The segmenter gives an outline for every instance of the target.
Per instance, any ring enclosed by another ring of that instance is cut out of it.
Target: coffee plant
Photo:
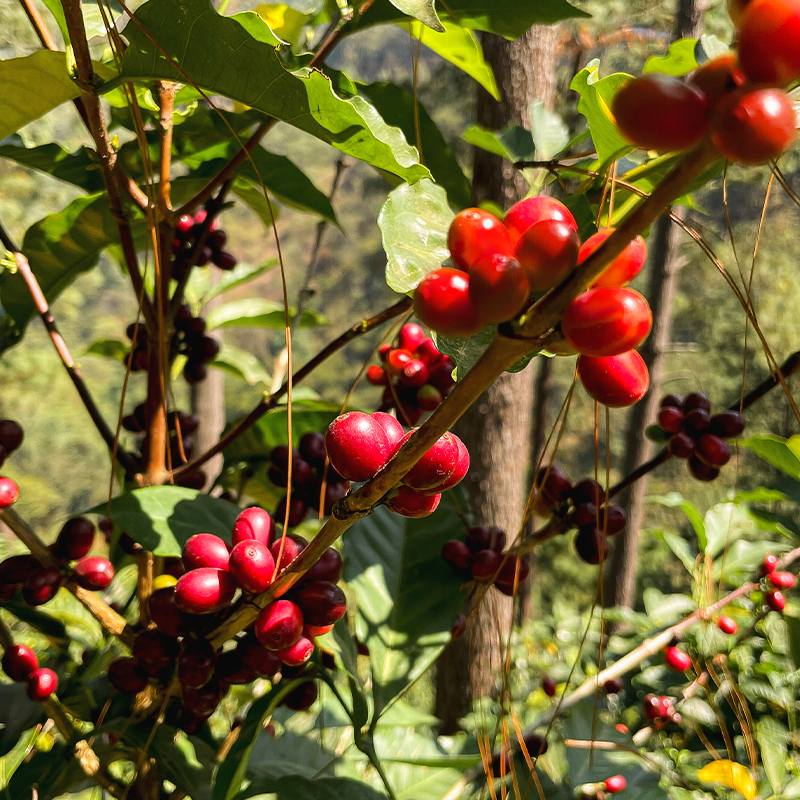
[[[454,800],[459,797],[602,798],[800,798],[797,702],[800,674],[800,607],[795,594],[800,528],[792,515],[800,496],[800,414],[790,389],[800,356],[774,353],[753,300],[754,277],[727,267],[706,236],[676,210],[716,181],[756,172],[797,204],[792,178],[800,69],[800,0],[729,0],[731,38],[681,39],[629,75],[591,62],[571,78],[580,124],[534,102],[528,126],[464,131],[470,144],[504,156],[530,190],[509,208],[470,202],[470,184],[441,130],[418,100],[421,43],[500,97],[478,33],[515,39],[563,20],[595,25],[588,12],[563,0],[371,0],[293,5],[201,0],[145,0],[141,3],[19,0],[40,50],[0,61],[0,158],[67,183],[75,198],[18,233],[0,194],[0,354],[20,345],[37,315],[92,424],[82,434],[101,438],[109,455],[106,486],[86,486],[79,507],[62,508],[58,531],[32,517],[37,487],[14,477],[17,454],[43,444],[36,415],[0,421],[0,521],[15,544],[0,564],[1,721],[0,782],[8,798],[251,799]],[[661,448],[653,458],[612,481],[611,409],[631,407],[661,389],[641,353],[658,316],[631,283],[646,264],[651,226],[665,214],[688,235],[741,305],[746,348],[763,350],[769,375],[745,369],[738,398],[666,394],[644,433]],[[280,247],[283,206],[319,218],[312,266],[326,227],[340,224],[333,203],[341,171],[356,160],[389,181],[378,218],[394,304],[364,319],[354,304],[352,326],[316,349],[324,316],[310,306],[312,269],[294,307],[286,285],[295,265]],[[452,427],[499,377],[550,359],[569,360],[573,381],[539,463],[503,465],[525,474],[530,492],[519,531],[477,522],[462,483],[479,465]],[[510,632],[494,693],[475,699],[456,736],[439,736],[421,690],[448,643],[467,637],[481,603],[522,595],[545,576],[568,587],[578,569],[598,586],[590,607],[558,600]],[[652,531],[687,591],[680,594],[649,585],[636,608],[602,608],[603,573],[629,521],[620,494],[677,458],[700,483],[736,475],[746,451],[759,461],[764,485],[699,505],[675,491],[650,498],[682,523]],[[103,256],[118,262],[129,297],[116,337],[95,341],[87,352],[125,375],[111,419],[58,327],[58,299]],[[398,27],[409,33],[415,53],[412,93],[393,83],[357,81],[327,63],[341,43]],[[199,392],[217,369],[269,391],[210,444],[189,393]],[[276,128],[338,153],[339,167],[329,196],[266,138]],[[593,472],[569,475],[561,436],[575,395],[595,412],[577,421],[592,444]],[[236,206],[265,224],[258,246],[277,257],[257,268],[240,259],[236,234],[223,215]],[[37,144],[28,125],[71,106],[89,144],[70,153],[61,139]],[[268,333],[280,353],[270,376],[256,353],[220,341],[220,329],[248,327]],[[784,394],[791,417],[783,433],[744,433],[767,394]],[[322,397],[302,384],[322,368],[335,369],[352,388],[346,396]],[[284,302],[261,298],[258,278],[275,267]],[[352,375],[343,350],[359,340],[373,349]],[[546,554],[567,538],[569,571]],[[76,457],[68,477],[80,480],[85,469]],[[292,355],[314,353],[298,368]]]

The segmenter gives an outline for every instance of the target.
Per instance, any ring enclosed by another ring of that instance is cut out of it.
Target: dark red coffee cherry
[[[293,595],[293,600],[301,610],[306,624],[320,626],[334,623],[343,617],[346,612],[346,599],[343,591],[336,585],[327,581],[313,581],[302,585]]]
[[[275,563],[270,551],[265,544],[256,540],[247,540],[241,542],[234,547],[230,555],[229,570],[243,591],[256,594],[265,591],[272,581],[275,570]]]
[[[719,476],[720,472],[718,468],[707,465],[695,456],[693,456],[688,460],[689,469],[692,475],[697,479],[704,482],[709,482],[714,480]]]
[[[272,544],[270,551],[277,569],[282,569],[295,560],[300,553],[304,550],[308,543],[302,537],[288,533],[285,537],[279,538]]]
[[[305,461],[313,466],[322,467],[326,459],[325,437],[322,433],[315,431],[310,431],[303,435],[299,442],[299,451]]]
[[[296,494],[294,494],[289,502],[288,515],[287,514],[287,495],[281,499],[276,507],[275,516],[281,523],[285,522],[286,527],[295,527],[303,522],[308,513],[308,506],[305,500]]]
[[[401,480],[403,484],[419,491],[429,491],[434,490],[451,477],[458,463],[459,452],[455,435],[446,431],[427,452]]]
[[[7,557],[0,564],[0,585],[20,585],[24,583],[30,575],[41,567],[40,563],[33,555],[27,554]]]
[[[469,208],[460,212],[451,223],[448,233],[448,247],[453,264],[463,271],[468,271],[479,261],[485,257],[498,253],[510,255],[512,251],[511,241],[507,229],[499,219],[489,212],[476,208]]]
[[[615,258],[594,283],[591,288],[610,287],[622,287],[629,283],[641,270],[645,263],[647,250],[645,241],[640,235],[632,240],[621,254]],[[582,263],[603,244],[610,235],[616,230],[612,226],[600,230],[584,242],[579,251],[578,264]]]
[[[186,687],[198,689],[207,684],[213,676],[217,657],[216,651],[210,643],[204,639],[185,640],[181,643],[177,666],[178,670],[177,674],[179,682]]]
[[[524,199],[514,204],[507,213],[503,221],[514,247],[522,236],[531,226],[543,221],[559,221],[568,224],[573,230],[577,231],[578,227],[574,217],[564,204],[554,198],[544,195]]]
[[[606,694],[619,694],[622,690],[624,685],[621,679],[617,678],[613,678],[608,680],[603,684],[603,688]]]
[[[459,540],[450,540],[445,543],[442,548],[442,558],[450,565],[456,569],[461,571],[465,571],[469,570],[472,554],[469,547],[463,542]]]
[[[669,439],[667,447],[671,455],[678,458],[688,459],[694,455],[695,447],[695,443],[691,436],[685,433],[676,433]]]
[[[328,427],[325,439],[328,455],[333,466],[346,479],[359,482],[369,480],[386,464],[393,454],[392,446],[380,421],[367,414],[359,412],[350,412],[336,418]]]
[[[614,356],[599,358],[582,355],[578,358],[578,375],[586,391],[593,400],[610,407],[625,407],[635,404],[645,395],[649,386],[649,373],[643,360],[637,351],[631,350]]]
[[[682,424],[683,430],[691,436],[696,438],[708,429],[710,422],[710,417],[708,411],[700,408],[695,408],[685,413],[684,419]]]
[[[189,538],[183,546],[182,555],[183,566],[187,572],[203,567],[212,567],[218,569],[225,570],[229,569],[229,547],[219,536],[207,533],[200,533]]]
[[[529,291],[529,281],[525,269],[512,255],[499,252],[495,252],[485,256],[476,262],[470,270],[469,296],[473,306],[480,318],[486,322],[499,323],[512,319],[525,307]],[[419,385],[423,385],[427,381],[422,381]]]
[[[676,434],[682,431],[682,425],[684,418],[684,414],[680,409],[673,406],[665,406],[660,409],[658,415],[658,425],[664,430],[672,434]]]
[[[449,268],[440,268],[431,272],[420,282],[414,293],[414,313],[425,325],[443,335],[455,337],[465,337],[475,335],[483,328],[483,324],[470,298],[470,276],[461,270]]]
[[[487,526],[476,526],[469,529],[466,536],[466,544],[471,552],[476,552],[487,549],[502,553],[506,545],[506,533],[498,526],[491,525]]]
[[[569,522],[573,527],[580,528],[589,525],[598,525],[600,518],[597,507],[594,502],[582,503],[576,506],[569,518]]]
[[[576,483],[572,490],[571,497],[573,504],[577,506],[584,503],[592,503],[597,507],[605,503],[605,492],[600,483],[595,480],[590,478],[586,478]]]
[[[479,582],[492,582],[502,562],[502,556],[497,552],[493,550],[481,550],[473,555],[470,562],[470,569],[472,578]]]
[[[247,665],[258,677],[270,678],[279,672],[282,664],[276,652],[269,650],[262,645],[253,633],[249,633],[237,644],[237,650],[243,663]]]
[[[19,496],[19,489],[16,483],[11,478],[5,477],[0,477],[0,509],[4,509],[13,505],[17,500]]]
[[[309,661],[314,652],[315,646],[313,641],[305,636],[301,635],[299,639],[292,645],[278,652],[277,654],[282,663],[291,667],[297,667]]]
[[[731,457],[731,450],[729,445],[722,439],[709,433],[704,433],[697,441],[695,451],[696,456],[709,467],[721,467],[728,463]]]
[[[341,555],[333,548],[327,548],[319,559],[304,575],[303,580],[305,582],[320,580],[336,583],[341,579],[343,570],[343,561]]]
[[[31,700],[39,702],[43,701],[50,697],[56,691],[58,684],[58,679],[56,674],[53,670],[46,668],[40,668],[31,673],[27,680],[27,695]]]
[[[515,247],[514,255],[526,272],[531,292],[545,292],[559,283],[576,267],[580,248],[580,238],[577,232],[568,222],[553,220],[545,220],[532,225],[522,234]]]
[[[190,709],[193,715],[201,719],[206,719],[214,713],[227,689],[214,677],[209,683],[199,689],[193,689],[186,687],[182,689],[183,708]]]
[[[308,709],[316,701],[318,694],[317,683],[310,681],[299,685],[286,694],[283,699],[283,705],[289,709],[295,711],[300,711]]]
[[[176,661],[178,654],[178,643],[175,638],[169,636],[155,629],[148,629],[137,634],[132,647],[132,655],[144,670],[151,676],[157,675],[159,671]]]
[[[710,412],[710,400],[706,394],[698,392],[693,392],[686,396],[682,406],[684,413],[688,414],[690,412],[696,409],[700,409],[707,412]]]
[[[385,501],[386,506],[391,510],[405,517],[412,518],[418,518],[427,517],[435,511],[441,501],[441,494],[430,494],[417,491],[406,486],[401,486],[395,495]]]
[[[22,428],[16,421],[8,419],[0,420],[0,444],[9,454],[16,450],[21,444],[24,437],[24,433]]]
[[[634,79],[618,90],[612,101],[612,110],[620,131],[627,140],[638,147],[664,152],[692,148],[703,139],[708,131],[707,100],[704,94],[696,87],[672,76],[654,73],[650,73]]]
[[[254,681],[258,677],[254,671],[243,662],[237,650],[229,650],[220,654],[215,665],[215,672],[217,677],[222,684],[233,685],[246,685]]]
[[[87,557],[79,561],[74,570],[73,577],[79,586],[90,591],[100,591],[106,589],[111,583],[115,575],[114,567],[109,560],[103,557]]]
[[[537,474],[537,482],[541,487],[541,491],[548,501],[555,505],[562,503],[568,500],[573,489],[572,484],[562,469],[555,465],[550,465],[545,467],[541,467]]]
[[[709,110],[713,112],[719,102],[730,92],[743,85],[746,81],[746,77],[740,67],[735,53],[730,51],[702,65],[691,75],[691,83],[703,92],[708,100]]]
[[[189,614],[209,614],[220,610],[229,605],[236,591],[236,582],[229,572],[211,567],[203,567],[188,572],[178,579],[175,589],[175,597],[178,608]]]
[[[110,663],[107,672],[107,676],[110,683],[116,690],[124,694],[137,694],[148,686],[148,676],[134,658],[120,658]]]
[[[554,697],[557,693],[557,685],[555,681],[547,675],[542,678],[542,688],[547,697]]]
[[[684,400],[680,395],[670,394],[663,397],[660,403],[660,408],[673,407],[683,410]]]
[[[63,582],[63,577],[58,567],[40,567],[27,578],[22,588],[22,596],[25,603],[30,606],[38,606],[47,603],[55,596]]]
[[[627,515],[624,509],[618,506],[611,505],[601,511],[601,526],[606,536],[613,536],[617,535],[623,531],[627,523]]]
[[[609,552],[609,545],[604,532],[593,525],[588,525],[578,530],[574,544],[577,553],[580,558],[587,563],[593,565],[597,565],[608,558]]]
[[[744,431],[746,424],[742,415],[734,411],[725,411],[710,417],[709,433],[713,434],[722,438],[730,438],[738,436]]]
[[[514,592],[515,578],[517,587],[528,577],[530,571],[530,567],[527,561],[523,558],[518,558],[512,553],[508,553],[504,559],[501,565],[494,584],[497,589],[505,595],[512,596]]]
[[[87,555],[93,545],[95,534],[95,527],[93,523],[84,517],[75,517],[66,522],[59,533],[56,542],[57,552],[63,557],[69,560],[75,560],[80,559]]]
[[[800,7],[795,0],[753,0],[745,9],[739,27],[739,56],[742,69],[751,82],[786,86],[800,76],[800,53],[796,44],[800,39]]]
[[[18,644],[10,647],[4,652],[2,659],[2,668],[6,675],[14,681],[22,682],[27,680],[30,675],[39,668],[37,656],[31,648],[25,645]]]
[[[148,611],[151,619],[161,631],[170,636],[176,637],[184,635],[192,629],[193,625],[192,619],[179,609],[176,603],[176,595],[174,585],[155,590],[148,600]]]
[[[255,635],[263,647],[273,651],[279,651],[285,649],[298,640],[302,633],[304,622],[303,614],[298,606],[294,602],[287,600],[277,600],[260,611],[254,626]]]

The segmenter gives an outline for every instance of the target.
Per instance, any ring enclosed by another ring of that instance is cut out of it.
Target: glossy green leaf
[[[411,292],[428,273],[441,267],[444,261],[450,257],[447,245],[447,233],[454,215],[448,204],[445,190],[427,179],[412,185],[402,185],[391,192],[378,217],[378,224],[382,234],[383,247],[387,255],[386,281],[395,292],[404,293]]]
[[[263,800],[269,795],[270,800],[317,800],[385,800],[385,795],[359,781],[346,778],[337,778],[325,777],[314,780],[295,775],[275,779],[260,778],[236,796],[235,800],[245,800],[263,796]]]
[[[782,722],[768,716],[764,716],[757,720],[755,733],[765,771],[773,791],[777,796],[783,787],[786,774],[787,746],[791,739],[791,735]]]
[[[675,41],[670,45],[667,53],[663,55],[654,55],[647,60],[643,68],[643,73],[659,73],[677,76],[684,76],[699,66],[696,55],[697,45],[697,39],[684,38]]]
[[[5,789],[14,773],[24,762],[40,734],[37,728],[25,731],[21,733],[17,744],[0,759],[0,790]]]
[[[715,580],[723,579],[726,583],[734,586],[752,578],[762,564],[765,555],[772,553],[778,554],[789,549],[788,545],[769,541],[749,541],[741,539],[732,543],[715,561],[712,575]]]
[[[81,147],[73,153],[68,152],[55,143],[49,143],[36,147],[26,148],[18,135],[12,135],[0,145],[0,157],[46,173],[57,179],[76,185],[88,193],[100,192],[105,188],[97,157],[89,147]]]
[[[457,366],[454,374],[457,381],[461,380],[472,368],[487,349],[497,334],[497,325],[486,325],[480,333],[470,337],[447,337],[434,333],[433,337],[440,351],[450,356],[455,362]],[[525,368],[532,359],[539,354],[539,351],[532,351],[509,368],[506,372],[513,373],[518,372]]]
[[[444,32],[444,27],[434,8],[434,0],[390,0],[393,6],[404,14],[414,18],[423,23],[435,32]]]
[[[464,130],[462,138],[468,143],[513,162],[534,160],[537,156],[535,143],[531,132],[521,126],[509,126],[500,132],[494,132],[477,125],[473,125]]]
[[[464,208],[471,205],[471,192],[470,185],[457,160],[438,127],[421,104],[418,104],[420,133],[421,157],[428,167],[436,183],[446,190],[450,204],[458,208]],[[370,84],[357,84],[358,88],[387,122],[400,128],[409,141],[417,142],[414,121],[414,97],[404,89],[394,84],[381,82]]]
[[[530,110],[531,126],[531,136],[535,145],[536,159],[540,161],[545,161],[555,157],[564,150],[570,140],[569,129],[560,114],[546,107],[543,102],[538,101],[531,104]]]
[[[117,228],[110,211],[107,199],[101,194],[74,199],[63,211],[49,215],[29,228],[22,243],[22,251],[26,256],[44,294],[51,303],[82,273],[92,268],[96,263],[101,251],[116,240]],[[0,320],[0,352],[17,343],[21,337],[27,324],[37,311],[21,275],[7,271],[0,274],[0,302],[2,309]]]
[[[271,377],[264,366],[254,354],[226,343],[214,360],[210,362],[209,366],[218,368],[245,381],[252,386],[263,385],[268,387],[271,382]]]
[[[247,297],[227,302],[208,311],[206,318],[208,330],[229,327],[260,327],[274,329],[284,329],[286,322],[284,311],[284,306],[280,303],[256,297]],[[298,325],[302,328],[313,327],[327,324],[326,318],[314,310],[304,309]],[[294,319],[295,309],[289,308],[289,322]]]
[[[277,220],[280,215],[280,209],[270,198],[269,202],[260,187],[256,187],[250,180],[235,178],[232,187],[232,193],[252,209],[255,214],[260,218],[268,230],[272,230],[273,222]]]
[[[144,487],[116,497],[111,501],[109,515],[116,524],[144,547],[158,556],[180,556],[185,542],[196,533],[212,533],[230,542],[232,526],[240,509],[230,502],[204,494],[193,489],[175,486]],[[104,502],[91,513],[104,513],[108,506]]]
[[[630,80],[631,76],[624,73],[615,73],[600,80],[599,73],[599,60],[595,59],[576,75],[569,88],[579,93],[578,111],[586,118],[599,159],[603,162],[632,149],[630,145],[618,131],[611,109],[612,98],[619,88]]]
[[[277,258],[272,258],[258,266],[240,263],[231,271],[223,273],[216,284],[208,286],[201,291],[200,302],[207,303],[210,299],[234,288],[241,286],[275,268],[278,264]]]
[[[696,560],[696,556],[688,542],[681,536],[671,531],[665,530],[657,530],[654,534],[663,541],[678,558],[684,566],[690,575],[694,575]]]
[[[775,435],[767,434],[736,441],[738,446],[745,447],[752,451],[760,458],[795,480],[800,481],[800,434],[787,439]]]
[[[377,716],[412,682],[430,666],[450,639],[450,629],[463,603],[463,598],[459,590],[460,579],[444,566],[439,555],[443,543],[457,534],[460,523],[451,498],[445,495],[436,513],[422,520],[408,520],[381,507],[372,515],[357,522],[344,537],[345,577],[356,598],[358,636],[369,648],[372,671],[375,712]]]
[[[92,355],[111,359],[125,363],[130,352],[131,343],[116,339],[102,339],[94,342],[85,350],[85,355]]]
[[[121,78],[132,80],[168,79],[187,83],[188,79],[207,91],[224,95],[297,127],[332,145],[341,151],[408,181],[416,181],[430,173],[418,163],[417,154],[397,129],[387,125],[366,101],[358,97],[343,99],[336,95],[328,78],[320,72],[304,69],[295,73],[288,71],[269,39],[275,39],[267,24],[254,12],[246,12],[233,18],[220,16],[207,0],[150,0],[136,10],[137,21],[157,37],[160,47],[156,48],[135,23],[125,27],[131,43],[124,56]]]
[[[99,36],[105,36],[107,29],[99,5],[88,3],[82,3],[80,7],[83,18],[86,34],[89,39]],[[70,43],[70,37],[63,10],[60,0],[41,0],[52,14],[66,42]],[[118,4],[111,0],[110,7],[115,11],[120,11]],[[112,14],[112,24],[114,19]]]
[[[680,509],[686,515],[694,530],[698,540],[698,546],[701,551],[705,551],[707,546],[707,538],[704,521],[698,509],[690,502],[677,492],[673,492],[663,496],[653,496],[648,498],[648,502],[653,502],[667,507]]]
[[[14,798],[31,798],[31,786],[38,785],[38,800],[54,800],[66,794],[74,787],[86,780],[86,776],[77,759],[73,758],[69,748],[58,741],[49,752],[35,751],[30,759],[24,762],[16,771],[9,782],[7,796]],[[96,749],[101,752],[109,748],[100,746]]]
[[[713,558],[720,554],[725,547],[743,536],[753,532],[755,528],[754,520],[741,505],[730,503],[722,503],[714,506],[706,512],[704,519],[704,529],[706,533],[707,543],[704,549],[707,555]]]
[[[647,615],[656,625],[664,627],[675,623],[690,613],[696,610],[696,604],[690,597],[680,594],[664,594],[654,587],[647,587],[643,593],[643,602]]]

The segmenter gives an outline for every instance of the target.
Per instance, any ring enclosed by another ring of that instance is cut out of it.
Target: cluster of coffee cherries
[[[455,384],[452,375],[456,364],[448,357],[440,352],[431,338],[426,335],[422,327],[415,323],[408,323],[401,327],[396,347],[386,343],[379,349],[382,365],[373,365],[368,368],[366,375],[368,383],[384,387],[380,409],[387,412],[396,409],[398,419],[410,426],[418,423],[423,413],[435,410]]]
[[[666,696],[660,696],[653,694],[647,694],[643,701],[643,711],[645,718],[650,721],[655,729],[659,730],[668,725],[678,725],[681,720],[681,715],[677,712],[673,698]]]
[[[287,487],[289,483],[289,464],[291,460],[291,495],[288,518],[288,527],[295,527],[305,519],[310,508],[318,512],[322,506],[323,515],[329,515],[335,502],[345,496],[351,483],[328,464],[324,434],[314,431],[302,435],[297,450],[282,444],[272,449],[269,456],[270,464],[268,475],[271,482],[278,487]],[[278,503],[275,513],[276,518],[280,523],[286,519],[287,499],[286,494]]]
[[[350,412],[336,418],[327,429],[325,440],[328,457],[335,470],[347,480],[361,482],[371,479],[389,462],[416,430],[405,432],[402,425],[392,416],[383,412],[368,413]],[[469,467],[469,453],[461,440],[450,432],[445,432],[401,480],[401,485],[384,501],[386,506],[402,516],[415,518],[426,517],[435,511],[441,499],[441,493],[455,487],[465,477]]]
[[[27,694],[30,699],[36,701],[42,701],[46,699],[56,691],[58,684],[58,679],[56,674],[52,669],[40,667],[36,653],[29,647],[22,644],[15,644],[6,649],[0,663],[5,674],[13,681],[27,684]]]
[[[622,774],[612,776],[599,783],[589,783],[581,785],[579,789],[579,800],[603,800],[609,795],[618,793],[627,788],[627,780]]]
[[[444,544],[441,551],[442,557],[459,575],[485,585],[493,585],[500,593],[513,597],[515,587],[527,578],[530,570],[528,562],[523,558],[517,558],[517,554],[512,550],[505,552],[506,542],[506,533],[497,526],[476,526],[468,530],[465,540],[453,539]]]
[[[573,485],[563,471],[554,464],[539,469],[537,481],[539,488],[534,507],[536,514],[545,518],[555,515],[564,520],[569,527],[579,529],[574,541],[575,552],[586,563],[597,565],[608,557],[610,549],[608,539],[622,532],[627,524],[627,516],[623,508],[607,502],[606,493],[600,483],[590,478],[582,479]]]
[[[729,9],[738,33],[737,53],[729,52],[703,65],[686,81],[667,75],[647,74],[628,83],[617,92],[612,103],[612,110],[622,134],[635,146],[663,152],[684,150],[697,145],[708,136],[720,153],[732,161],[747,164],[763,164],[781,155],[795,139],[797,126],[792,99],[781,89],[800,78],[800,50],[796,44],[800,35],[800,3],[796,0],[729,0]]]
[[[769,609],[777,612],[782,613],[786,605],[786,600],[782,590],[793,588],[796,583],[796,577],[792,572],[777,570],[778,559],[775,555],[769,554],[762,561],[761,572],[763,578],[764,600]]]
[[[294,534],[276,538],[274,521],[267,511],[254,506],[239,513],[232,530],[232,548],[220,537],[206,533],[195,534],[186,543],[182,552],[183,573],[177,580],[159,575],[157,588],[148,599],[148,614],[154,626],[138,633],[133,644],[131,657],[117,659],[109,665],[108,680],[120,693],[135,694],[144,689],[152,679],[166,686],[175,675],[181,688],[180,726],[192,733],[202,727],[232,685],[245,685],[261,677],[267,678],[296,676],[316,651],[316,638],[328,632],[346,612],[346,598],[337,584],[342,575],[342,561],[338,552],[330,547],[290,590],[261,610],[254,624],[235,639],[234,648],[217,650],[207,636],[227,618],[238,590],[246,598],[267,590],[276,574],[298,556],[308,543]],[[294,709],[316,696],[316,686],[311,691],[304,682],[288,696],[287,704]]]
[[[709,398],[703,393],[695,392],[683,397],[671,394],[662,398],[658,415],[658,427],[668,435],[667,448],[672,456],[688,460],[688,467],[694,477],[702,481],[712,481],[719,476],[721,467],[728,463],[731,457],[731,448],[725,440],[738,436],[744,431],[746,422],[740,413],[728,410],[711,416]]]
[[[443,335],[468,336],[476,334],[486,323],[501,323],[516,317],[535,297],[555,287],[602,245],[615,229],[603,228],[582,244],[576,221],[567,207],[553,197],[530,197],[513,205],[502,221],[487,211],[473,208],[460,212],[452,222],[447,239],[453,266],[434,270],[421,281],[414,294],[414,311],[422,322]],[[569,352],[579,352],[578,375],[591,398],[611,407],[629,406],[641,399],[650,384],[647,368],[636,350],[650,332],[653,318],[646,299],[626,286],[640,271],[646,259],[646,244],[638,235],[598,278],[590,289],[570,304],[561,319],[561,329]]]
[[[197,252],[197,245],[208,213],[203,209],[192,215],[183,215],[176,226],[172,248],[172,278],[178,282],[185,277],[191,266],[203,267],[211,263],[224,271],[233,270],[237,263],[236,257],[224,250],[227,240],[227,234],[217,226],[216,221],[212,222],[209,233],[202,248]]]
[[[21,588],[21,599],[31,607],[41,606],[52,600],[66,580],[71,577],[79,587],[92,591],[101,591],[107,589],[115,575],[114,567],[108,559],[100,556],[88,556],[95,539],[95,525],[85,517],[73,517],[64,524],[50,550],[56,563],[52,566],[44,566],[31,554],[17,555],[9,557],[0,562],[0,601],[8,601],[14,597]]]

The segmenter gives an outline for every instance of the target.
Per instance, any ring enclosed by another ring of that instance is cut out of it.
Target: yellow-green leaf
[[[755,800],[757,789],[757,785],[749,770],[741,764],[727,760],[712,761],[698,772],[698,778],[702,781],[708,783],[719,783],[726,787],[736,791],[748,800]]]

